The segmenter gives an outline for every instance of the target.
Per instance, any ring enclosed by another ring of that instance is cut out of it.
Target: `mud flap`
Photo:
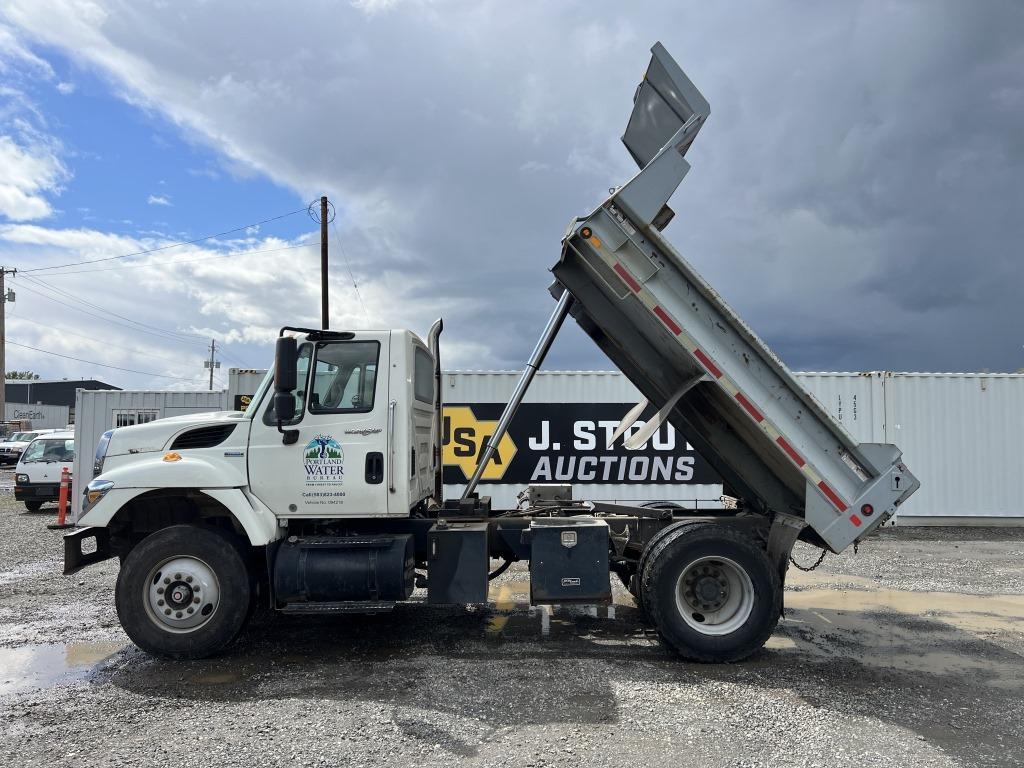
[[[64,535],[64,575],[70,575],[88,566],[108,559],[113,556],[110,546],[110,536],[109,529],[102,527],[86,527]],[[83,542],[89,539],[95,539],[95,551],[83,552]]]

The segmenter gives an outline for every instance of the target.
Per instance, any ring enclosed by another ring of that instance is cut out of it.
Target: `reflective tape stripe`
[[[759,423],[763,421],[764,417],[742,393],[738,391],[735,395],[735,399],[739,402],[755,421]]]
[[[717,379],[722,377],[722,372],[700,348],[695,348],[693,353],[709,372],[713,376]]]
[[[837,509],[841,512],[845,512],[847,506],[831,487],[822,480],[818,483],[818,487]]]
[[[784,437],[780,436],[775,440],[779,445],[787,454],[799,467],[803,467],[806,463],[802,457],[795,450]]]
[[[850,520],[855,527],[860,527],[862,523],[861,519],[855,514],[850,514]]]
[[[654,314],[665,324],[672,333],[676,335],[680,334],[681,330],[680,326],[659,306],[655,305],[653,309]]]
[[[629,271],[620,263],[616,262],[613,267],[614,270],[633,292],[639,293],[641,289],[639,282],[635,280]]]

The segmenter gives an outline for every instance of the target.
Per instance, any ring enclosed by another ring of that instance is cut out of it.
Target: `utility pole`
[[[322,312],[322,328],[325,330],[329,329],[328,270],[328,199],[325,195],[320,198],[321,274]]]
[[[5,325],[6,303],[15,301],[15,294],[13,290],[8,292],[5,286],[5,278],[7,274],[16,275],[17,269],[10,269],[0,266],[0,371],[3,375],[4,381],[3,385],[0,389],[0,422],[6,422],[6,361],[5,357],[6,337]]]
[[[220,368],[220,362],[215,360],[216,342],[212,338],[210,348],[210,359],[204,362],[204,368],[209,368],[209,388],[212,392],[214,388],[214,370]]]

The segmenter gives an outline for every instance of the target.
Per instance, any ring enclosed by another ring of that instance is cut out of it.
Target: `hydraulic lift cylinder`
[[[486,467],[507,430],[537,371],[542,364],[553,341],[567,316],[573,300],[568,290],[563,292],[519,380],[510,400],[505,408],[494,432],[488,439],[474,472],[465,489],[461,499],[467,499],[474,491],[479,482]]]

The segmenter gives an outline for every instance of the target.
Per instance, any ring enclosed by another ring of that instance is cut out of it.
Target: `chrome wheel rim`
[[[709,556],[697,559],[686,566],[678,578],[676,586],[676,600],[677,608],[687,625],[704,635],[725,635],[736,631],[750,618],[754,604],[754,593],[752,581],[744,569],[731,559],[722,557]]]
[[[216,574],[208,564],[198,558],[190,556],[179,556],[167,559],[152,568],[144,585],[143,601],[149,618],[162,630],[177,633],[187,633],[196,631],[209,622],[216,613],[220,598],[220,586]]]

